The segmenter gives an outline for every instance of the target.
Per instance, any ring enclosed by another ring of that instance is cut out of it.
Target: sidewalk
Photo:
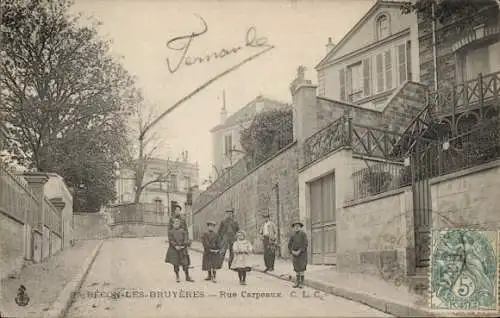
[[[33,264],[24,267],[16,277],[6,278],[0,282],[0,317],[56,317],[60,316],[70,303],[72,299],[72,294],[81,282],[96,256],[102,242],[100,241],[78,241],[75,246],[66,249],[55,255],[43,263]],[[29,299],[28,304],[24,307],[16,304],[15,299],[20,285],[24,285]]]
[[[423,297],[408,291],[407,287],[403,286],[398,287],[390,282],[385,281],[372,275],[353,273],[338,272],[334,266],[312,265],[308,265],[305,275],[305,284],[312,288],[361,303],[386,313],[399,317],[413,317],[417,316],[424,317],[438,317],[438,313],[430,311],[426,302]],[[291,262],[284,259],[276,259],[274,272],[268,272],[265,274],[284,280],[291,281],[295,279],[295,274]],[[263,256],[260,254],[251,255],[251,263],[256,271],[263,272]],[[201,252],[203,248],[200,242],[192,242],[191,250]]]

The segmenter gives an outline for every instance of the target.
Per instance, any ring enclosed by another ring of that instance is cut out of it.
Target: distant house
[[[333,100],[345,102],[374,110],[382,111],[391,95],[403,84],[407,81],[419,82],[419,58],[417,18],[414,14],[404,15],[401,11],[401,2],[395,1],[377,1],[371,8],[341,40],[336,46],[330,39],[327,48],[327,54],[316,67],[318,74],[318,96]]]
[[[228,117],[228,113],[224,101],[220,114],[220,124],[211,129],[212,137],[213,165],[214,175],[215,179],[223,170],[228,168],[235,164],[244,154],[240,142],[240,134],[241,130],[249,126],[257,113],[268,110],[290,107],[288,104],[267,98],[262,96],[258,96],[236,112]]]
[[[139,202],[144,204],[161,214],[167,214],[171,202],[175,201],[182,206],[188,201],[188,190],[198,185],[198,178],[199,170],[197,164],[188,162],[187,153],[179,160],[169,160],[154,158],[148,161],[147,168],[143,182],[144,185],[160,176],[167,176],[160,182],[154,182],[146,186],[140,198]],[[135,174],[134,170],[126,167],[122,167],[116,182],[117,199],[115,203],[130,203],[134,201]]]

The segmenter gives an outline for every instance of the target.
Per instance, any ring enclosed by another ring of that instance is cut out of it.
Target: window
[[[171,174],[170,177],[169,184],[170,190],[177,190],[178,188],[177,180],[177,176],[175,174]]]
[[[340,96],[340,100],[342,101],[346,101],[346,95],[345,76],[345,71],[343,68],[339,70],[339,80]]]
[[[153,188],[161,190],[165,187],[163,187],[163,182],[159,181],[152,183]],[[161,180],[161,178],[163,175],[163,173],[157,172],[156,171],[153,175],[153,180]]]
[[[385,73],[386,85],[385,89],[387,90],[392,89],[392,79],[393,81],[392,74],[392,63],[391,50],[389,50],[385,52]]]
[[[377,40],[380,40],[388,36],[389,36],[389,20],[388,16],[384,14],[377,19],[376,27],[377,31]]]
[[[189,176],[184,176],[184,186],[185,190],[189,190],[191,187],[191,180]]]
[[[372,80],[371,73],[371,60],[368,58],[363,60],[363,86],[364,96],[366,97],[371,95],[372,94],[371,89],[371,84]]]
[[[383,59],[382,54],[378,54],[376,57],[376,63],[377,83],[377,92],[383,92],[384,90],[384,82],[383,63]]]
[[[347,78],[347,83],[349,88],[348,91],[349,92],[348,97],[348,102],[353,102],[362,98],[363,88],[362,63],[360,62],[355,64],[348,67]]]
[[[397,49],[398,53],[398,64],[399,84],[403,83],[407,80],[411,80],[411,55],[410,41],[407,42],[403,44],[399,45],[398,45]]]
[[[232,148],[232,136],[233,135],[229,134],[224,137],[224,154],[225,156],[229,156],[231,152]]]
[[[157,198],[157,199],[154,200],[155,208],[155,212],[158,214],[164,214],[163,203],[162,205],[162,200]]]

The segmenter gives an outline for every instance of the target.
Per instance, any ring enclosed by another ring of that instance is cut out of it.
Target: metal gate
[[[413,203],[414,228],[415,242],[415,258],[416,267],[425,267],[429,266],[430,254],[430,242],[432,223],[432,199],[429,179],[433,177],[435,173],[439,158],[437,151],[439,145],[436,141],[420,137],[415,140],[411,160]]]
[[[310,183],[310,201],[311,223],[311,240],[312,264],[336,264],[336,211],[335,188],[335,175],[332,173]]]

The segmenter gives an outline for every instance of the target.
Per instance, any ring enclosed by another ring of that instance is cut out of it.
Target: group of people
[[[201,239],[203,245],[202,270],[207,272],[206,281],[216,282],[216,271],[221,269],[226,255],[229,250],[228,268],[237,272],[240,284],[245,286],[247,273],[251,271],[249,256],[253,251],[253,246],[246,238],[246,232],[240,229],[238,223],[234,217],[234,209],[225,210],[226,218],[221,222],[217,231],[215,222],[211,221],[206,222],[207,228]],[[180,282],[180,270],[182,267],[187,282],[194,282],[189,273],[191,262],[188,250],[191,243],[189,237],[187,225],[181,207],[177,205],[174,216],[170,219],[168,231],[169,245],[166,255],[165,262],[172,264],[176,277],[176,281]],[[308,241],[306,233],[302,230],[303,224],[298,221],[292,224],[294,232],[288,243],[288,249],[293,258],[293,266],[296,273],[296,282],[293,288],[301,288],[304,283],[304,275],[307,265],[307,255]],[[274,270],[274,264],[276,256],[276,251],[279,245],[277,227],[270,219],[270,214],[264,214],[265,221],[261,228],[260,233],[263,241],[264,253],[265,272]]]

